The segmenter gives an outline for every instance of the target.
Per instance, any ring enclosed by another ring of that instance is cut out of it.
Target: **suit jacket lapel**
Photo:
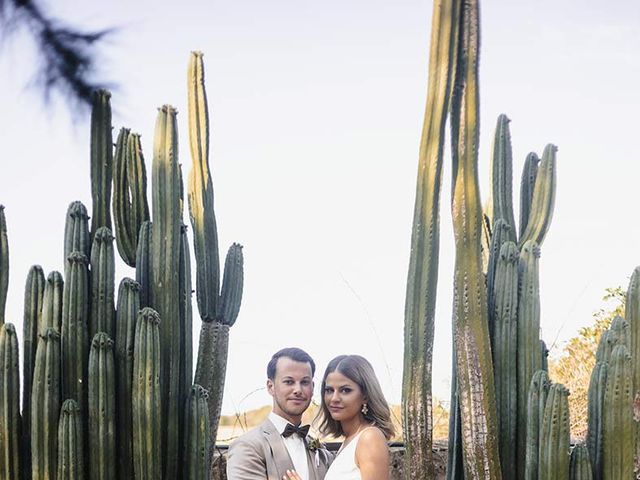
[[[270,447],[273,456],[273,460],[281,479],[287,469],[294,470],[293,462],[292,461],[281,436],[271,421],[267,419],[263,424],[263,434]]]

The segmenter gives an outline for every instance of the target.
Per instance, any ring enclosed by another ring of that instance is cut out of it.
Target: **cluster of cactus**
[[[110,95],[104,91],[95,92],[91,126],[91,177],[93,208],[90,227],[88,209],[79,201],[70,204],[66,216],[64,242],[64,275],[54,270],[46,278],[41,266],[31,267],[25,287],[23,333],[23,387],[21,411],[18,342],[13,324],[3,322],[9,273],[7,231],[4,209],[0,206],[0,479],[105,479],[124,478],[151,479],[208,479],[223,390],[229,330],[238,316],[242,294],[243,262],[241,246],[233,244],[226,259],[223,282],[219,281],[218,245],[208,160],[208,123],[201,54],[192,54],[189,70],[189,103],[193,161],[188,190],[196,257],[198,306],[203,321],[194,382],[193,365],[190,252],[182,213],[184,204],[182,178],[178,161],[176,110],[166,105],[159,110],[155,129],[151,218],[146,197],[146,172],[138,135],[122,128],[113,152]],[[124,278],[119,285],[116,305],[114,240],[123,262],[136,268],[136,280]],[[111,206],[113,205],[115,236],[111,229]]]

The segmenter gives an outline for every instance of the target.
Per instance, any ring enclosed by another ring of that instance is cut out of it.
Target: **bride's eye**
[[[341,393],[346,394],[350,393],[353,390],[349,387],[344,387],[341,389]]]

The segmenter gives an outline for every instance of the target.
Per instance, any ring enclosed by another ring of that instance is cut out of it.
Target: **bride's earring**
[[[369,409],[367,404],[366,402],[362,404],[361,412],[363,415],[367,415]]]

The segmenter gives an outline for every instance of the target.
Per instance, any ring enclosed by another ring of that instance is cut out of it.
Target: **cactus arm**
[[[99,332],[94,337],[91,343],[89,358],[88,393],[89,445],[89,469],[92,479],[101,480],[110,480],[116,478],[115,422],[115,383],[113,350],[114,342],[105,332]]]
[[[538,245],[542,245],[552,219],[555,200],[556,184],[556,154],[557,146],[550,144],[544,148],[543,156],[538,169],[533,193],[531,209],[526,228],[519,241],[521,248],[528,240],[534,240]]]
[[[519,428],[526,429],[526,447],[525,464],[523,470],[525,480],[538,480],[539,476],[539,461],[540,439],[544,415],[544,411],[548,395],[550,384],[547,372],[543,370],[539,370],[533,374],[528,393],[527,411],[526,424],[520,424]]]
[[[66,213],[64,239],[64,253],[63,260],[65,267],[65,277],[67,268],[67,261],[70,254],[75,251],[81,252],[89,258],[90,255],[91,245],[88,221],[89,217],[86,207],[79,201],[74,201],[69,206]]]
[[[530,152],[526,158],[521,177],[520,198],[519,234],[520,237],[522,237],[526,229],[529,219],[534,188],[537,175],[538,167],[540,160],[535,152]]]
[[[147,198],[147,184],[146,169],[140,139],[140,135],[136,133],[131,133],[128,138],[127,149],[127,168],[128,184],[131,191],[132,207],[132,216],[131,220],[133,225],[132,232],[135,236],[134,247],[137,243],[137,236],[142,224],[150,219],[149,208]]]
[[[240,309],[243,291],[243,258],[242,247],[240,244],[234,243],[229,249],[225,260],[224,273],[219,305],[218,320],[229,327],[233,326],[237,318]]]
[[[20,392],[18,342],[14,325],[10,323],[5,323],[0,328],[0,455],[0,478],[19,480],[21,469],[21,424],[19,390]]]
[[[132,232],[132,224],[131,220],[132,208],[129,192],[127,169],[128,139],[131,130],[122,127],[117,138],[113,163],[113,204],[114,230],[118,252],[125,263],[130,266],[135,266],[135,242],[137,239],[137,232]]]
[[[94,93],[91,117],[91,169],[91,186],[93,206],[92,210],[91,235],[92,241],[99,227],[105,226],[111,229],[111,217],[110,208],[113,168],[113,148],[110,99],[111,94],[105,90],[99,90]]]
[[[208,395],[207,391],[195,383],[190,390],[187,400],[187,413],[185,417],[185,438],[184,449],[185,447],[183,478],[193,480],[209,480],[210,461],[208,453],[210,449],[210,439],[213,438],[210,433],[209,426],[209,419],[207,401]]]
[[[589,456],[591,461],[594,480],[602,480],[603,442],[603,410],[605,390],[607,381],[608,364],[605,362],[597,362],[592,371],[588,391],[588,418],[587,447],[589,451]]]
[[[93,338],[97,332],[105,332],[113,339],[115,335],[115,259],[113,242],[114,238],[110,230],[101,226],[95,234],[91,254],[91,301],[89,323],[89,338]]]
[[[75,400],[71,399],[66,399],[62,405],[58,427],[58,452],[57,473],[56,480],[85,480],[82,422],[80,408]]]
[[[0,204],[0,325],[4,323],[9,277],[9,254],[6,219],[4,211],[4,206]]]
[[[216,319],[218,297],[220,289],[220,273],[217,230],[214,208],[214,195],[208,159],[209,141],[209,124],[206,93],[204,86],[204,69],[201,52],[191,52],[188,74],[189,135],[192,160],[192,168],[189,173],[188,186],[188,196],[189,212],[193,231],[196,262],[196,294],[200,315],[203,321],[212,321]]]
[[[548,357],[549,351],[547,347],[545,342],[541,339],[540,340],[540,345],[541,365],[541,369],[547,371],[548,373]]]
[[[181,445],[179,435],[183,426],[184,398],[179,398],[180,371],[180,346],[182,341],[180,329],[179,310],[179,274],[180,234],[182,222],[182,212],[180,208],[180,178],[178,164],[178,142],[176,111],[173,107],[166,105],[159,110],[155,128],[154,141],[154,156],[152,164],[153,187],[152,204],[153,228],[151,269],[152,273],[151,304],[157,311],[162,321],[160,328],[163,367],[161,380],[163,399],[163,434],[164,478],[176,478],[180,463]]]
[[[418,171],[405,302],[404,323],[404,358],[402,392],[403,430],[407,448],[405,459],[405,478],[429,478],[433,476],[432,441],[432,406],[431,383],[433,336],[437,282],[439,239],[439,210],[445,131],[452,81],[452,72],[457,43],[458,3],[450,0],[438,0],[433,7],[431,41],[426,106],[419,152]]]
[[[562,384],[552,384],[549,391],[544,413],[540,437],[539,466],[539,479],[562,480],[569,478],[569,452],[570,446],[568,398],[569,392]]]
[[[134,468],[136,480],[162,480],[161,443],[162,438],[161,415],[160,368],[160,339],[159,326],[160,318],[157,312],[147,306],[139,312],[135,330],[133,379],[132,394],[132,407]]]
[[[591,465],[589,457],[589,452],[585,444],[578,444],[571,450],[570,465],[570,471],[569,480],[593,480],[593,477]]]
[[[151,275],[152,225],[150,221],[145,221],[140,228],[136,254],[136,280],[140,285],[140,304],[141,308],[147,307],[151,305],[151,298],[150,300],[152,280]]]

